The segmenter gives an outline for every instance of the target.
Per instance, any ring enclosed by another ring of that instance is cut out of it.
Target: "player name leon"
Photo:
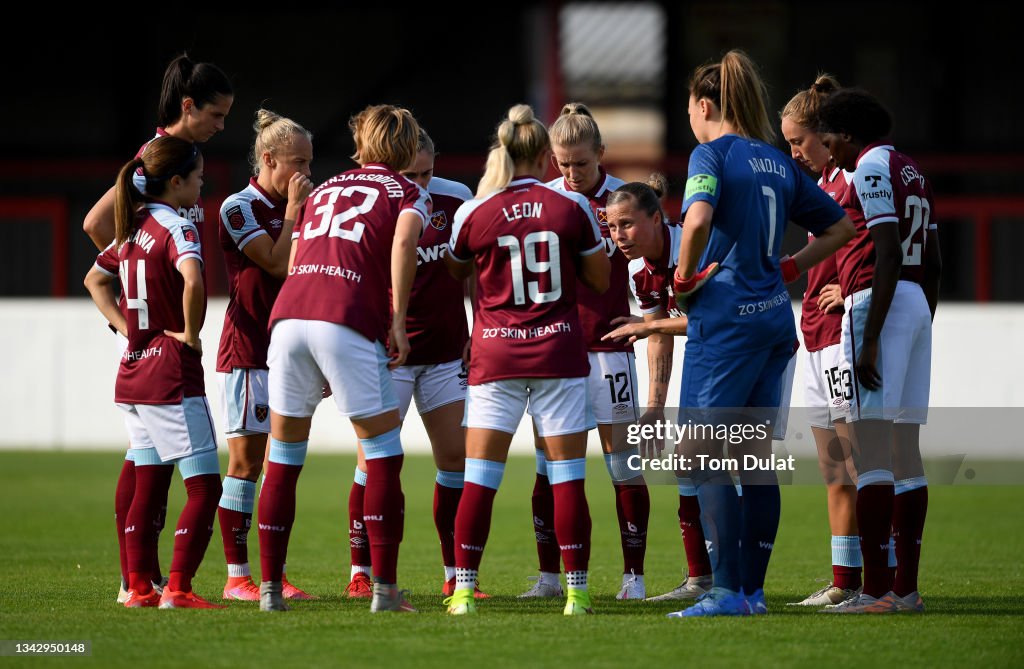
[[[543,204],[540,202],[523,202],[514,204],[509,208],[503,208],[502,211],[508,221],[512,221],[525,218],[540,218],[542,213]]]

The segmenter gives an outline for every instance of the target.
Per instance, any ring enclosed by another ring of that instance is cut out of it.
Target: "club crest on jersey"
[[[198,234],[195,228],[191,226],[183,226],[182,230],[185,241],[192,243],[198,243]]]
[[[596,216],[597,220],[602,227],[607,227],[608,222],[608,218],[606,208],[602,207],[598,207],[595,211]]]
[[[256,404],[254,408],[254,414],[258,421],[262,423],[266,421],[269,413],[269,406],[265,404]]]
[[[440,232],[446,228],[448,223],[445,211],[440,210],[435,212],[431,215],[430,222],[431,226]]]
[[[237,231],[242,229],[245,223],[245,219],[240,207],[237,205],[228,210],[226,216],[227,220],[232,229]]]

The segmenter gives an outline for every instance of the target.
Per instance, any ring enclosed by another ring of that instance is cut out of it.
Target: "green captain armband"
[[[688,178],[686,183],[684,199],[688,199],[700,193],[705,193],[712,196],[717,194],[718,179],[714,176],[706,174],[698,174]]]

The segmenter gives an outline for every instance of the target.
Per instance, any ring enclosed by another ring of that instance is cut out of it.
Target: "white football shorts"
[[[406,365],[393,370],[391,374],[394,389],[398,399],[401,419],[404,421],[413,398],[420,416],[448,404],[465,400],[468,383],[468,374],[460,358],[449,362],[429,365]]]
[[[354,418],[375,416],[397,408],[398,401],[393,389],[386,351],[380,342],[371,341],[355,330],[339,324],[313,320],[287,319],[274,323],[268,352],[270,408],[278,414],[293,417],[310,417],[323,397],[324,386],[329,384],[337,408],[343,416]]]
[[[468,389],[463,425],[468,428],[480,428],[496,430],[511,434],[515,433],[525,411],[532,417],[538,436],[551,437],[587,431],[596,425],[587,398],[587,377],[574,378],[530,378],[504,379],[477,385],[470,385]]]
[[[260,434],[270,434],[270,421],[268,379],[268,370],[258,369],[234,368],[231,372],[218,374],[221,382],[224,410],[225,434],[229,438]]]
[[[835,420],[848,418],[850,401],[853,396],[852,375],[850,368],[844,364],[841,344],[834,344],[809,353],[808,364],[805,373],[805,399],[811,426],[831,430]]]
[[[194,454],[216,449],[213,422],[206,396],[183,398],[182,404],[134,404],[116,403],[125,413],[125,422],[133,449],[155,448],[162,462],[171,463]]]
[[[900,279],[880,334],[879,355],[876,365],[882,380],[882,388],[870,392],[857,381],[855,370],[855,362],[861,350],[861,344],[871,300],[871,289],[865,289],[847,297],[845,301],[846,311],[843,317],[841,341],[843,360],[843,369],[852,371],[854,381],[849,420],[889,420],[902,423],[926,424],[930,385],[932,328],[930,311],[922,287],[916,283]]]
[[[637,410],[637,378],[635,366],[635,355],[631,352],[589,352],[588,357],[591,370],[587,385],[589,404],[597,424],[635,423],[639,418]]]

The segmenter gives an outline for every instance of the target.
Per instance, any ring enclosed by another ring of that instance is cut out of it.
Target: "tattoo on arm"
[[[665,393],[664,390],[659,388],[653,392],[653,402],[650,403],[656,406],[664,406],[666,401]]]
[[[659,383],[669,384],[672,368],[672,362],[670,357],[666,356],[658,356],[655,362],[656,367],[654,381]]]

